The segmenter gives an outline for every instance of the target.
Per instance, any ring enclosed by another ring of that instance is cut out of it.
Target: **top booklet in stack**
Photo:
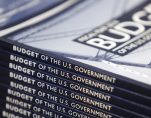
[[[0,24],[1,32],[0,30],[1,44],[0,42],[1,47],[6,48],[20,54],[24,54],[43,61],[47,61],[47,58],[43,58],[40,55],[44,54],[54,58],[55,62],[57,60],[69,62],[66,68],[62,66],[62,68],[96,79],[100,81],[126,89],[131,91],[140,92],[145,95],[151,97],[150,91],[151,89],[151,56],[150,52],[151,46],[151,2],[144,0],[135,0],[131,1],[123,0],[112,0],[109,2],[106,0],[89,0],[85,1],[77,0],[50,0],[41,1],[37,0],[23,0],[16,3],[17,5],[10,4],[1,6],[2,16],[1,14]],[[38,55],[29,55],[32,53]],[[72,65],[71,69],[68,65]],[[2,10],[4,6],[5,11]],[[19,5],[17,7],[13,7]]]

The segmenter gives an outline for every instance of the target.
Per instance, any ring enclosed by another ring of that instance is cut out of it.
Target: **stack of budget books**
[[[151,118],[151,2],[146,0],[60,0],[1,0],[0,3],[0,86],[0,118]]]

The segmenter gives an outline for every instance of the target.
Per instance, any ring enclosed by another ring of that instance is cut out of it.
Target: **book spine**
[[[50,65],[54,65],[54,66],[62,68],[62,69],[77,73],[78,74],[83,75],[87,77],[93,78],[95,80],[120,87],[134,92],[140,93],[143,95],[151,97],[150,91],[151,89],[151,87],[148,85],[138,82],[122,76],[106,71],[90,66],[76,61],[56,55],[53,53],[45,51],[28,46],[18,43],[19,42],[9,40],[4,38],[0,40],[0,47],[2,48],[18,54],[21,55],[35,59],[41,61]]]
[[[99,111],[111,113],[120,115],[122,116],[131,117],[136,115],[136,113],[129,110],[124,109],[116,106],[110,103],[102,102],[102,100],[86,95],[80,94],[83,92],[79,92],[70,90],[70,86],[69,88],[62,86],[64,87],[62,87],[56,84],[58,83],[53,84],[39,80],[35,78],[31,78],[31,77],[20,74],[17,73],[12,71],[8,71],[5,69],[3,70],[2,68],[0,69],[3,74],[1,77],[5,79],[1,79],[0,82],[4,84],[12,87],[16,89],[20,89],[23,90],[28,87],[34,91],[27,91],[25,92],[30,92],[37,95],[38,96],[42,94],[41,98],[42,97],[46,97],[47,100],[50,100],[50,96],[54,96],[57,94],[56,98],[58,96],[62,96],[58,99],[64,99],[66,102],[66,104],[64,104],[73,108],[76,108],[77,106],[81,106],[82,109],[85,105],[91,107],[93,108],[91,109],[99,109]],[[126,103],[121,101],[120,103],[124,106],[129,105],[129,103]],[[143,111],[147,112],[145,114],[145,115],[149,113],[148,109]],[[134,108],[138,109],[139,108],[135,106],[132,108]],[[58,103],[60,103],[60,101],[55,101]],[[79,108],[79,110],[83,110],[81,109]],[[143,108],[141,109],[143,110]]]
[[[72,118],[70,117],[69,116],[62,113],[56,112],[55,110],[51,109],[45,109],[40,106],[28,103],[27,102],[20,99],[15,98],[15,97],[8,96],[4,97],[6,96],[2,97],[6,99],[2,99],[1,97],[0,104],[1,105],[0,108],[1,114],[3,117],[0,117],[2,118],[4,117],[9,118],[17,118],[17,115],[19,115],[19,117],[25,118],[23,117],[38,118],[51,118],[49,117],[54,118]]]
[[[70,84],[75,83],[77,83],[81,85],[91,87],[100,91],[111,94],[112,95],[118,96],[122,98],[127,99],[134,102],[151,107],[151,98],[146,96],[144,96],[140,94],[123,89],[115,86],[111,85],[98,81],[95,80],[89,77],[87,77],[70,72],[57,67],[53,66],[43,63],[39,62],[40,61],[32,60],[33,59],[23,57],[23,56],[12,53],[9,52],[4,50],[0,49],[1,56],[0,59],[8,62],[12,62],[19,63],[21,65],[29,67],[36,69],[38,70],[36,71],[40,71],[48,73],[53,76],[57,77],[65,78],[67,84],[70,86]],[[139,99],[136,98],[140,97],[139,98]],[[129,97],[130,96],[132,97]]]
[[[42,109],[51,109],[57,111],[57,112],[65,114],[69,116],[74,117],[72,113],[76,113],[80,115],[76,117],[84,117],[84,116],[92,118],[99,117],[103,117],[103,116],[108,118],[112,117],[119,118],[118,115],[110,114],[104,112],[100,112],[102,111],[97,109],[91,109],[93,108],[86,105],[82,105],[82,102],[81,105],[85,109],[80,109],[80,106],[78,107],[70,106],[70,101],[69,101],[65,98],[59,95],[56,95],[52,93],[45,92],[41,90],[37,90],[37,93],[33,94],[26,91],[14,88],[10,86],[6,85],[2,84],[4,85],[0,85],[4,88],[2,90],[5,92],[4,97],[9,96],[13,97],[19,100],[23,100],[24,102],[26,101],[28,103],[41,106],[44,108]],[[74,103],[76,102],[71,102],[75,105],[76,103],[78,104],[78,102]],[[25,98],[21,97],[24,96],[23,95],[27,97]],[[80,102],[79,104],[80,105]]]
[[[64,73],[63,76],[63,78],[59,72],[59,70],[54,68],[52,73],[57,75],[58,76],[59,74],[61,78],[59,79],[58,83],[56,83],[54,84],[60,86],[59,81],[63,81],[61,82],[65,84],[66,85],[61,85],[65,88],[72,91],[83,93],[85,95],[96,98],[101,100],[101,102],[105,102],[107,103],[116,105],[126,109],[133,110],[139,113],[140,111],[145,109],[143,108],[150,109],[150,107],[142,106],[144,105],[134,103],[128,100],[119,98],[119,97],[108,94],[104,92],[98,91],[100,90],[95,89],[72,82],[67,81],[67,79],[71,79],[70,78],[69,73]],[[41,79],[42,80],[46,80],[48,83],[48,79],[54,77],[52,78],[56,78],[56,76],[51,75],[50,75],[47,73],[42,72],[39,70],[29,68],[25,68],[25,70],[29,70],[29,71],[25,73],[22,70],[22,73]],[[10,59],[6,60],[6,56],[3,56],[7,54],[6,51],[3,55],[2,60],[0,56],[0,60],[4,62],[0,62],[2,65],[13,70],[21,71],[16,68],[15,70],[13,67],[14,66],[22,68],[25,67],[20,65],[23,63],[16,62],[14,63],[13,61],[12,64]],[[30,71],[34,72],[34,74],[30,73],[29,72]],[[36,64],[38,64],[35,62],[31,62]],[[63,73],[65,71],[60,71],[61,72]],[[124,101],[125,105],[122,104]],[[64,76],[66,79],[63,79]],[[144,111],[145,114],[145,111],[149,111],[147,110]],[[4,75],[7,76],[7,75],[8,74]],[[144,101],[147,102],[147,100]],[[57,76],[57,78],[56,81],[58,78]],[[149,100],[148,103],[150,102]],[[135,108],[137,109],[132,109]],[[19,63],[19,65],[17,64]],[[87,93],[86,91],[87,89]],[[91,94],[92,93],[94,94]],[[141,109],[138,109],[139,108]],[[148,112],[147,113],[148,115]]]

